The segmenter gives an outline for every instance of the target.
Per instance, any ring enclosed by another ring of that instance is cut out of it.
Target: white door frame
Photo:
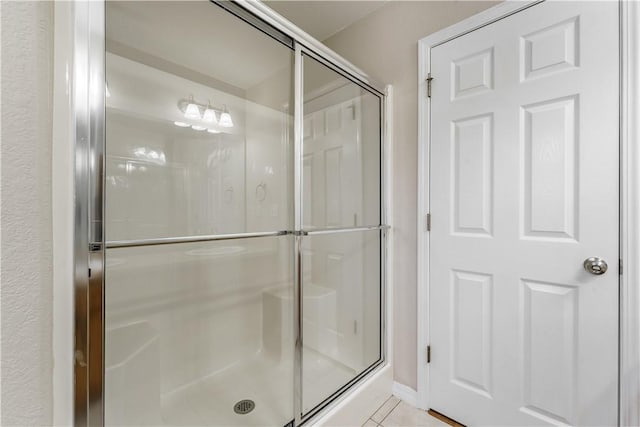
[[[623,269],[620,281],[620,331],[619,426],[640,426],[640,214],[640,78],[640,28],[640,0],[620,0],[620,206],[620,251]],[[430,401],[428,393],[429,367],[426,360],[426,349],[429,342],[429,234],[426,230],[426,215],[429,211],[430,113],[430,101],[427,95],[427,76],[431,69],[431,49],[452,39],[458,37],[537,4],[542,0],[525,1],[509,0],[419,40],[418,83],[418,217],[417,324],[417,400],[419,408],[428,409]]]

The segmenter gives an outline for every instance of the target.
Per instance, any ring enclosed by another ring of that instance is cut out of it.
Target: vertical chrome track
[[[302,324],[302,237],[301,231],[302,227],[302,154],[303,122],[303,59],[301,46],[296,42],[295,47],[294,78],[294,154],[293,158],[294,184],[294,236],[295,241],[294,250],[294,333],[295,340],[294,359],[294,382],[293,386],[294,410],[294,426],[301,425],[302,413],[302,335],[303,331]]]
[[[388,198],[389,190],[387,186],[389,173],[387,161],[387,153],[389,149],[387,142],[387,134],[388,130],[386,122],[386,118],[388,113],[388,97],[385,89],[385,95],[380,97],[380,154],[379,162],[380,176],[380,224],[388,226]],[[387,297],[388,272],[387,265],[388,254],[387,250],[390,231],[390,227],[384,227],[380,233],[380,258],[381,264],[380,275],[380,359],[387,360],[388,344],[386,339],[387,335],[387,309],[386,305]]]
[[[74,306],[75,310],[74,325],[74,426],[84,426],[88,425],[88,336],[89,328],[88,309],[88,202],[87,198],[89,185],[88,149],[89,130],[88,121],[89,43],[89,3],[76,2],[74,6],[74,18],[75,24],[73,62],[73,107],[75,146],[74,170],[75,178],[74,197],[75,201],[74,236]]]
[[[77,1],[74,5],[74,18],[75,24],[74,39],[72,92],[75,141],[75,167],[74,280],[75,329],[74,352],[74,425],[79,426],[104,426],[104,286],[103,274],[104,254],[103,212],[104,208],[103,191],[104,170],[105,70],[105,2]]]

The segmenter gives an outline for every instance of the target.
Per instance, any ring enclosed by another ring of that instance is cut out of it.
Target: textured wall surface
[[[50,425],[52,421],[52,313],[51,130],[53,19],[53,2],[4,2],[0,3],[1,47],[1,86],[0,215],[1,233],[0,292],[1,406],[0,424],[8,426],[29,425]]]
[[[417,78],[418,40],[496,4],[492,2],[468,1],[393,1],[323,42],[331,48],[379,81],[394,86],[393,187],[390,192],[394,211],[393,225],[395,238],[393,242],[395,263],[393,271],[394,297],[394,380],[415,389],[417,385],[417,350],[416,346],[417,332],[416,303],[417,281],[417,237],[417,127],[418,123],[417,102]]]

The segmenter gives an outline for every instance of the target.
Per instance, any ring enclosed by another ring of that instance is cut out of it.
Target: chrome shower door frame
[[[389,228],[387,220],[387,183],[386,140],[386,121],[387,98],[384,88],[323,45],[315,46],[311,42],[318,43],[308,36],[303,40],[295,39],[294,96],[295,100],[294,119],[294,231],[296,238],[294,299],[296,303],[294,310],[296,316],[294,320],[296,341],[295,353],[294,396],[295,426],[303,424],[321,415],[323,411],[336,403],[337,399],[354,385],[373,372],[387,361],[386,306],[387,272],[387,240]],[[380,358],[333,393],[306,414],[303,411],[303,385],[302,352],[303,334],[302,319],[303,315],[302,286],[302,240],[304,236],[371,231],[380,230]],[[303,105],[304,101],[304,68],[303,59],[306,56],[318,62],[378,98],[380,107],[380,124],[379,128],[380,148],[379,166],[380,176],[380,224],[372,226],[332,227],[316,229],[304,229],[302,220],[303,216],[303,182],[302,178],[304,119]],[[261,5],[260,1],[248,1],[249,4]]]
[[[290,234],[294,236],[294,324],[295,340],[294,373],[294,425],[300,425],[312,419],[326,408],[337,403],[337,398],[356,383],[376,371],[387,359],[386,325],[387,247],[387,164],[385,159],[386,105],[385,87],[373,81],[364,73],[257,0],[231,1],[223,7],[241,19],[275,38],[274,30],[292,39],[295,52],[294,75],[294,132],[293,151],[294,229],[268,233],[244,233],[235,235],[203,236],[154,240],[149,242],[106,242],[104,230],[105,132],[105,58],[106,54],[105,1],[75,0],[72,4],[73,13],[72,68],[69,73],[71,94],[69,107],[74,145],[74,200],[73,297],[74,301],[73,398],[73,423],[77,426],[104,426],[104,331],[105,323],[104,284],[105,248],[172,243],[179,241],[208,241]],[[306,416],[302,412],[302,264],[301,247],[303,237],[310,234],[373,230],[380,229],[380,359],[342,387]],[[312,57],[380,99],[380,225],[346,229],[302,230],[302,178],[301,174],[303,125],[302,110],[303,104],[302,55]]]
[[[71,110],[75,143],[74,176],[74,284],[73,293],[75,311],[74,322],[75,331],[74,346],[74,424],[79,425],[104,425],[104,299],[103,295],[104,285],[103,271],[104,261],[104,204],[103,183],[104,179],[105,115],[105,47],[104,2],[76,1],[73,8],[74,31],[73,36],[73,64],[71,90]]]

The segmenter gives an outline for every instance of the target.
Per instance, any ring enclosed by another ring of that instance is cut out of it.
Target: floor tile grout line
[[[378,422],[372,419],[374,418],[372,418],[393,396],[392,394],[391,396],[384,401],[379,407],[377,407],[372,414],[373,415],[370,415],[369,419],[377,423]]]
[[[372,418],[385,404],[395,396],[392,394],[376,409],[368,419],[369,419],[378,425],[381,425],[377,421]],[[382,419],[386,418],[386,416]]]
[[[382,424],[388,417],[398,406],[402,401],[403,400],[398,399],[398,401],[394,406],[380,422],[379,425],[383,426],[383,424]]]
[[[376,426],[381,427],[380,423],[379,423],[371,418],[368,418],[368,420],[366,420],[372,422]],[[363,425],[364,427],[364,424],[368,424],[367,423],[366,421]]]
[[[379,411],[386,403],[394,397],[395,397],[394,395],[390,395],[374,412],[373,415]]]

